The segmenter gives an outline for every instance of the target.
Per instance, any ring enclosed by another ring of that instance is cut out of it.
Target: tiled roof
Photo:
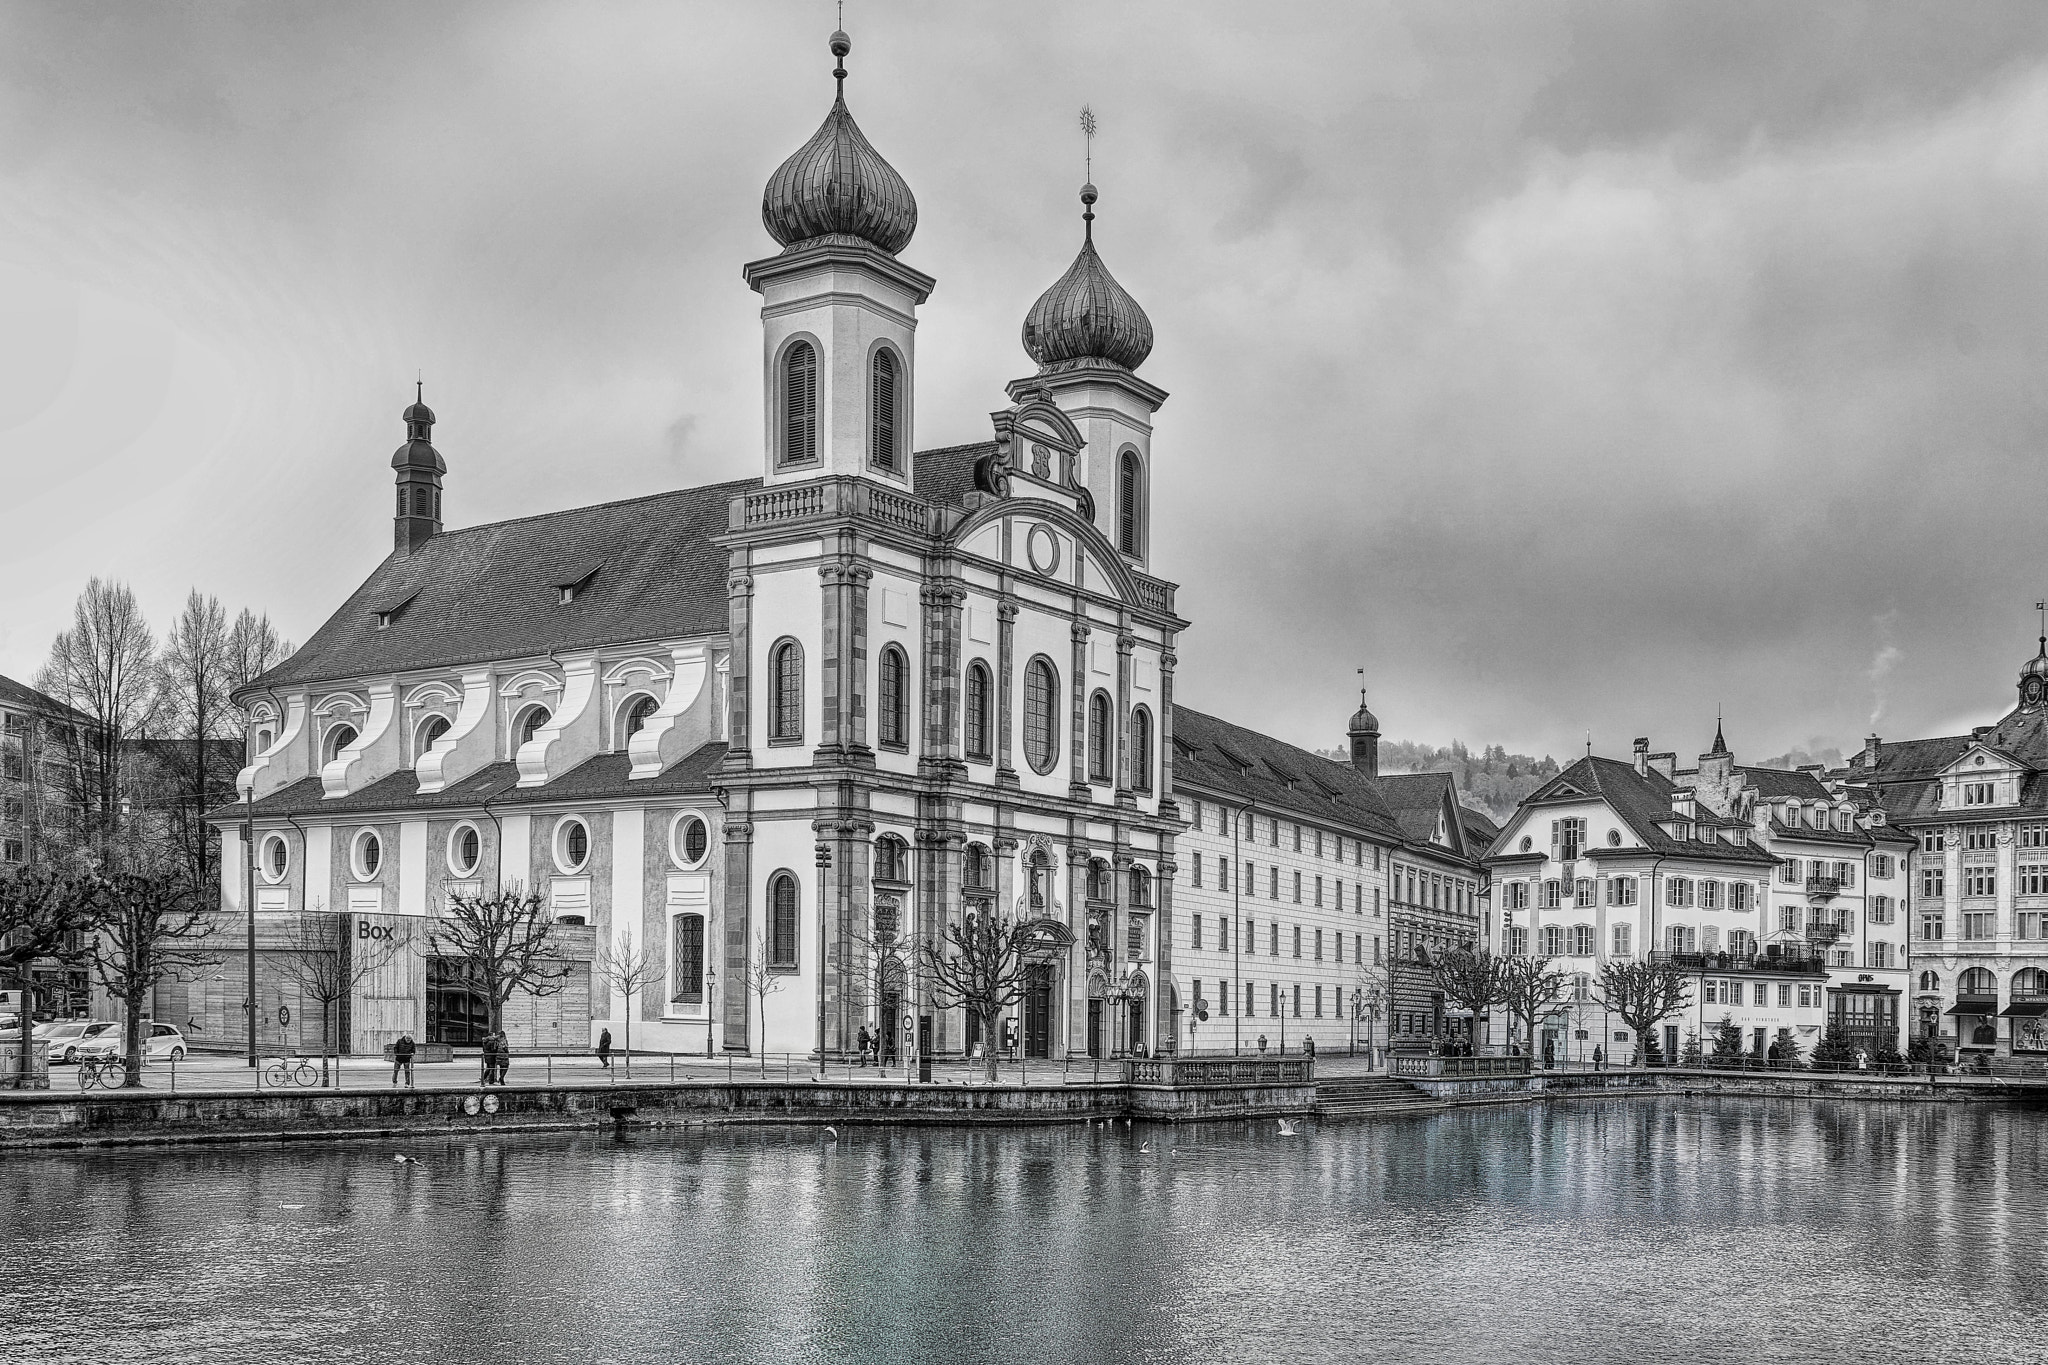
[[[1859,829],[1846,832],[1835,830],[1821,830],[1802,825],[1789,826],[1773,818],[1768,824],[1774,837],[1789,840],[1859,847],[1869,847],[1874,841],[1869,833]]]
[[[319,777],[307,777],[256,802],[257,817],[425,811],[477,807],[487,802],[495,809],[524,805],[697,794],[710,791],[727,746],[716,742],[706,744],[653,778],[629,782],[630,760],[626,754],[599,754],[541,787],[519,788],[517,765],[508,761],[491,764],[441,792],[421,795],[415,775],[409,768],[387,776],[347,796],[323,800]],[[241,805],[210,811],[210,819],[240,819]]]
[[[1459,817],[1466,831],[1468,847],[1482,849],[1488,846],[1498,835],[1500,827],[1488,814],[1461,804],[1458,808]]]
[[[1972,741],[1968,735],[1904,741],[1886,741],[1881,744],[1879,762],[1875,770],[1868,767],[1864,751],[1850,757],[1845,775],[1851,781],[1876,781],[1885,783],[1923,779],[1935,775],[1948,767],[1967,750]]]
[[[1826,800],[1830,795],[1824,783],[1813,773],[1773,768],[1740,766],[1736,769],[1746,779],[1749,786],[1766,799]]]
[[[79,723],[90,723],[90,717],[40,691],[0,674],[0,705],[24,711],[31,711]]]
[[[1175,785],[1211,791],[1323,823],[1403,842],[1405,833],[1388,807],[1378,785],[1350,766],[1177,704],[1174,710]]]
[[[1525,804],[1547,799],[1567,787],[1605,801],[1647,850],[1666,856],[1773,864],[1777,861],[1768,851],[1751,844],[1738,845],[1718,839],[1710,843],[1698,840],[1678,841],[1663,831],[1657,822],[1690,818],[1692,823],[1722,824],[1718,818],[1699,819],[1674,816],[1670,803],[1676,785],[1656,770],[1638,773],[1632,763],[1590,756],[1579,759],[1526,798]]]
[[[296,653],[251,685],[251,690],[641,641],[718,633],[728,629],[727,552],[711,542],[727,528],[731,497],[759,484],[743,480],[444,532],[410,552],[390,555]],[[559,586],[588,573],[597,570],[571,603],[560,602]],[[397,610],[387,629],[378,629],[377,612]]]
[[[965,494],[974,488],[973,472],[976,462],[995,451],[995,442],[987,441],[917,452],[913,457],[914,484],[918,496],[933,505],[961,505]]]
[[[1446,799],[1455,802],[1454,779],[1450,773],[1381,773],[1379,783],[1382,795],[1407,838],[1412,842],[1428,844],[1433,840]]]

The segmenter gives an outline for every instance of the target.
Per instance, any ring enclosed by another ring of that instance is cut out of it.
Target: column
[[[961,651],[964,590],[952,584],[930,584],[922,591],[922,638],[925,663],[923,693],[925,722],[920,767],[964,770],[961,730],[962,690]]]
[[[729,675],[728,714],[729,742],[723,765],[727,770],[750,768],[751,720],[750,694],[751,674],[751,599],[754,581],[745,570],[748,551],[736,547],[728,586],[731,647],[728,657]]]
[[[723,966],[717,986],[722,993],[723,1047],[728,1051],[749,1051],[749,1015],[752,1001],[747,986],[750,953],[751,847],[753,828],[749,820],[749,793],[743,788],[730,793],[731,804],[723,829],[725,863],[722,919],[725,945]]]
[[[814,761],[824,763],[836,761],[844,755],[847,729],[843,709],[844,662],[842,658],[846,628],[843,613],[843,587],[847,568],[843,559],[820,566],[821,590],[821,617],[819,679],[821,716],[819,742],[814,752]]]
[[[865,564],[853,563],[847,568],[842,589],[847,661],[842,672],[845,714],[850,720],[845,742],[849,755],[872,764],[872,750],[868,740],[868,597],[872,571]]]
[[[1014,650],[1014,623],[1018,610],[1014,601],[1006,598],[998,603],[998,702],[996,763],[998,784],[1013,787],[1021,785],[1014,765],[1013,742],[1014,682],[1015,665]]]
[[[1178,659],[1170,650],[1171,636],[1160,658],[1161,681],[1159,711],[1156,724],[1156,741],[1158,752],[1159,808],[1161,815],[1178,816],[1178,806],[1173,796],[1174,734],[1174,672]]]
[[[1069,727],[1071,759],[1069,797],[1082,801],[1093,800],[1087,763],[1089,678],[1087,652],[1092,629],[1085,620],[1075,620],[1070,629],[1072,643],[1070,668],[1071,718]]]
[[[1173,966],[1173,889],[1178,867],[1173,857],[1173,835],[1162,832],[1155,879],[1154,935],[1156,975],[1154,1015],[1155,1052],[1177,1053],[1184,1020],[1175,1018],[1168,989],[1169,981],[1178,989]],[[1192,998],[1179,1001],[1184,1015],[1193,1008]]]
[[[1114,778],[1114,799],[1118,806],[1135,806],[1135,798],[1130,785],[1129,760],[1129,730],[1131,719],[1132,654],[1136,643],[1135,637],[1119,632],[1116,643],[1118,655],[1117,671],[1116,720],[1114,727],[1112,763]]]

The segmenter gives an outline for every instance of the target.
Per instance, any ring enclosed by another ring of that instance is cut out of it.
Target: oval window
[[[556,850],[558,867],[565,873],[574,873],[582,870],[588,858],[590,841],[588,828],[580,819],[567,818],[558,826]]]
[[[480,834],[476,826],[465,823],[456,827],[451,833],[448,852],[449,869],[459,876],[467,877],[475,872],[480,864],[481,846]]]
[[[354,847],[354,871],[359,880],[369,880],[375,877],[381,864],[381,839],[374,830],[364,830],[358,835]]]
[[[695,867],[703,862],[708,852],[708,827],[703,819],[691,814],[679,816],[672,829],[671,844],[672,856],[678,865],[686,868]]]
[[[283,880],[289,866],[289,847],[282,835],[272,834],[264,840],[261,863],[267,880],[273,883]]]

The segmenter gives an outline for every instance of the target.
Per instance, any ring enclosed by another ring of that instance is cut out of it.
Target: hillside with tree
[[[1383,740],[1378,748],[1381,772],[1394,773],[1448,772],[1455,776],[1462,802],[1499,822],[1507,819],[1523,798],[1561,770],[1554,758],[1508,753],[1503,746],[1490,745],[1475,753],[1459,740],[1446,747],[1406,741]],[[1325,750],[1326,756],[1346,761],[1349,751]]]

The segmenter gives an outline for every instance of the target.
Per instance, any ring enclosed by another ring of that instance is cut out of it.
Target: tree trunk
[[[30,1087],[32,1076],[32,1043],[33,1031],[32,1012],[33,990],[28,965],[24,963],[21,970],[21,1001],[18,1021],[20,1049],[16,1088],[25,1090]]]
[[[124,1036],[125,1054],[121,1087],[140,1087],[144,1038],[142,1011],[146,990],[137,988],[131,981],[130,988],[124,995]]]
[[[985,1008],[979,1010],[983,1018],[984,1073],[986,1084],[993,1085],[999,1081],[999,1055],[1000,1039],[997,1031],[999,1016],[993,1011]]]

